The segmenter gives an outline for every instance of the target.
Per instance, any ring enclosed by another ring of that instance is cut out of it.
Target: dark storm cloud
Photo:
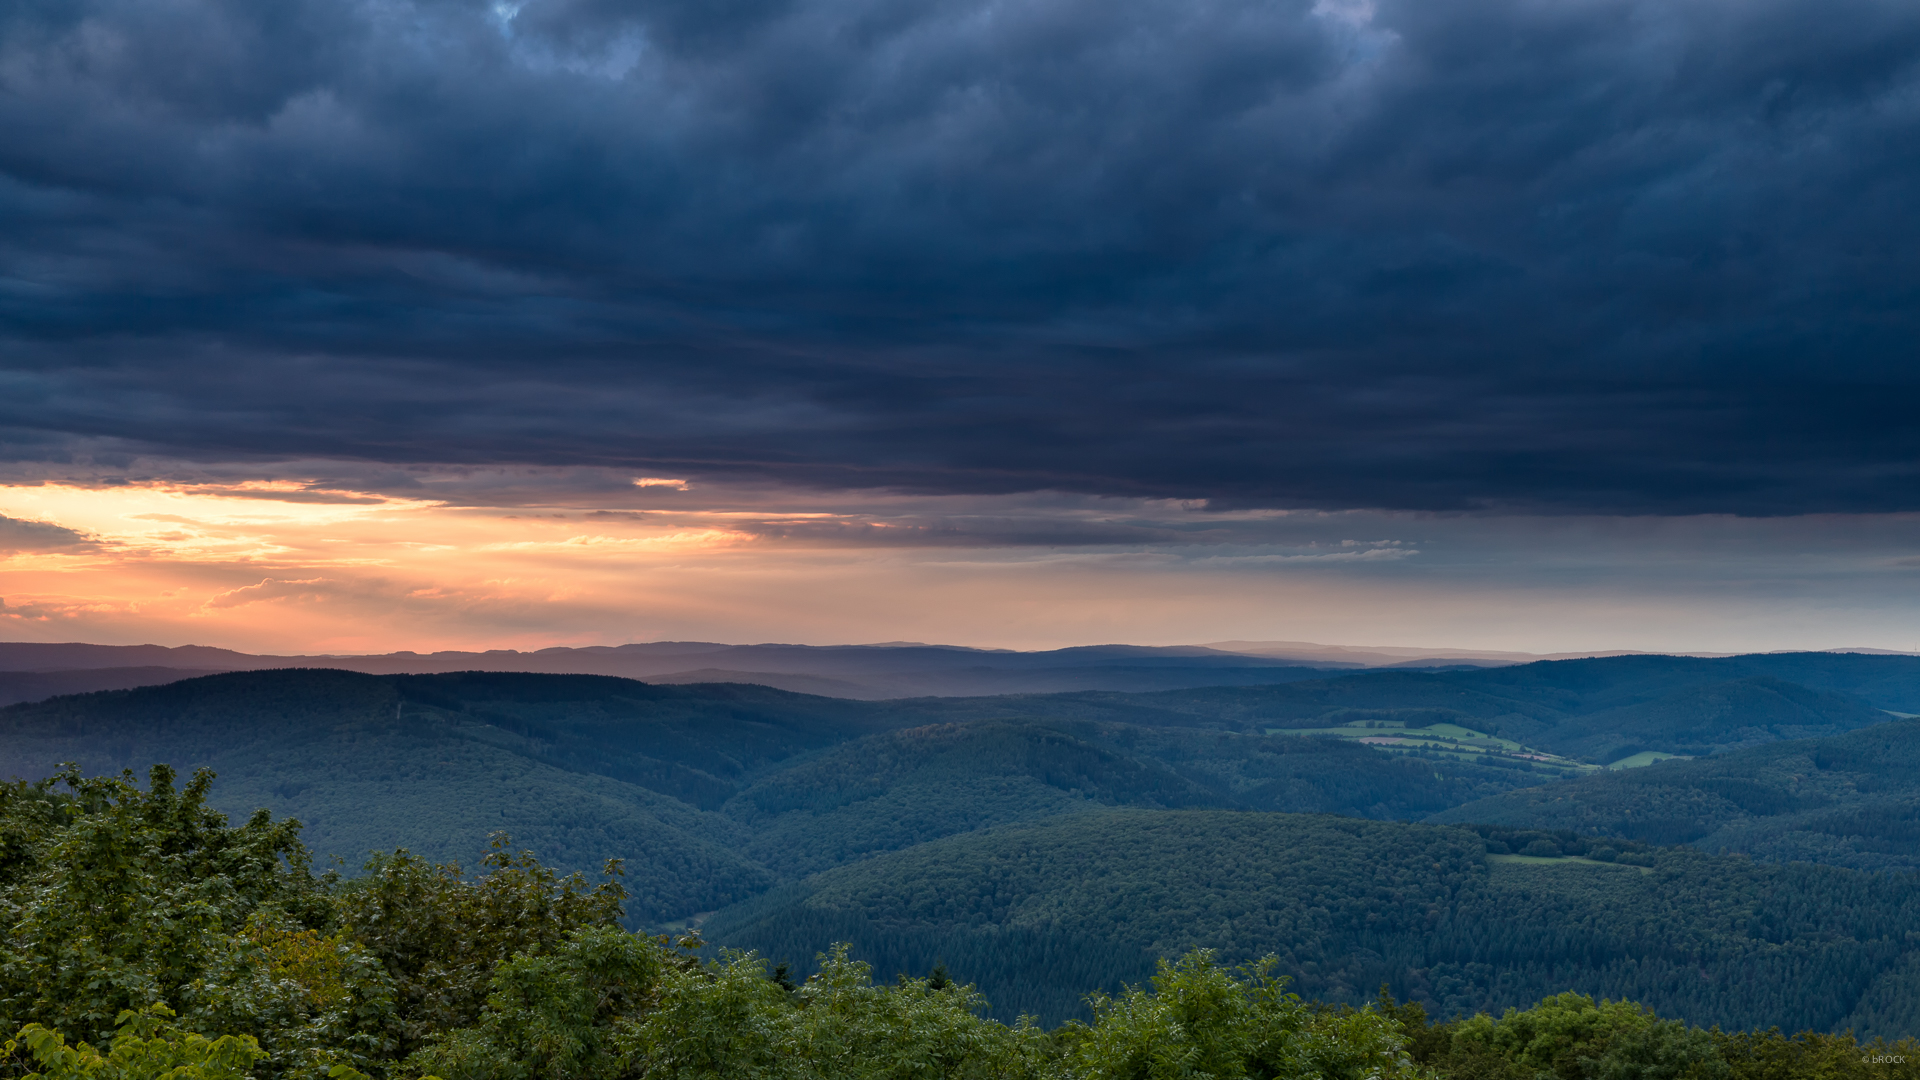
[[[629,468],[651,474],[959,493],[1045,489],[1214,500],[1215,506],[1509,507],[1614,512],[1881,510],[1920,506],[1915,345],[1920,313],[1920,7],[1888,0],[1386,0],[735,0],[669,3],[28,0],[0,13],[0,431],[15,461],[107,463],[146,454],[210,462],[279,459]]]

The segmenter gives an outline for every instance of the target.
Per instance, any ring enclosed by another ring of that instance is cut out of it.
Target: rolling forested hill
[[[1638,1001],[1695,1023],[1904,1034],[1920,1027],[1920,1004],[1909,990],[1920,965],[1920,893],[1910,875],[1874,875],[1810,865],[1774,865],[1671,848],[1623,864],[1620,853],[1571,838],[1495,832],[1493,844],[1555,855],[1488,855],[1488,838],[1471,830],[1320,816],[1192,811],[1114,810],[957,836],[829,871],[714,916],[705,926],[714,940],[802,961],[832,941],[849,941],[882,971],[923,972],[938,962],[979,984],[1000,1015],[1031,1012],[1051,1021],[1078,1012],[1083,987],[1142,981],[1156,958],[1204,945],[1240,961],[1272,952],[1308,996],[1357,1003],[1384,984],[1444,1015],[1519,1005],[1565,989]]]
[[[661,911],[704,910],[789,873],[966,829],[1097,805],[1216,806],[1412,819],[1560,774],[1524,754],[1496,756],[1432,752],[1395,756],[1375,748],[1287,734],[1343,724],[1366,736],[1460,725],[1558,747],[1571,729],[1623,752],[1641,747],[1645,715],[1692,708],[1705,738],[1730,742],[1864,724],[1883,717],[1855,701],[1772,683],[1754,692],[1777,709],[1764,713],[1699,708],[1725,670],[1717,661],[1635,657],[1438,674],[1387,671],[1282,685],[1124,694],[1103,692],[859,703],[738,684],[657,686],[612,677],[502,673],[376,676],[311,669],[232,673],[160,686],[55,699],[0,712],[0,772],[39,777],[68,759],[97,772],[166,761],[185,769],[208,764],[223,773],[222,796],[236,812],[274,801],[304,820],[315,848],[357,861],[368,849],[404,843],[436,858],[473,858],[493,829],[509,830],[563,866],[589,866],[618,853],[656,865]],[[815,788],[799,803],[778,792]]]
[[[1267,686],[884,701],[849,701],[740,684],[663,686],[604,676],[479,673],[376,675],[311,669],[241,672],[0,709],[0,775],[47,776],[67,760],[92,773],[166,763],[217,770],[212,803],[237,816],[264,805],[303,821],[310,846],[356,867],[370,851],[405,847],[437,861],[473,862],[498,831],[566,870],[625,858],[632,919],[658,927],[701,919],[714,937],[804,964],[831,940],[848,940],[886,973],[944,962],[1006,1010],[1069,1016],[1086,989],[1144,977],[1154,958],[1208,945],[1240,960],[1276,950],[1305,993],[1338,1000],[1365,998],[1382,983],[1443,1013],[1521,1004],[1567,988],[1636,999],[1700,1024],[1805,1026],[1895,1035],[1920,1031],[1904,987],[1920,974],[1912,876],[1782,863],[1802,858],[1868,869],[1920,866],[1920,721],[1897,721],[1876,706],[1906,693],[1901,657],[1735,658],[1754,663],[1629,656],[1485,671],[1377,672]],[[1711,755],[1629,771],[1598,771],[1611,760],[1659,752]],[[1679,843],[1752,852],[1773,863],[1648,846]],[[1399,823],[1434,815],[1472,828]],[[1793,665],[1817,687],[1781,678]]]
[[[786,703],[777,692],[736,686],[705,693],[590,677],[543,677],[538,692],[517,677],[428,677],[414,684],[342,671],[232,673],[136,690],[64,698],[5,710],[0,770],[23,778],[49,775],[65,760],[93,774],[163,762],[220,773],[215,804],[238,817],[265,805],[302,820],[317,853],[342,856],[354,867],[371,851],[404,846],[438,861],[474,862],[494,831],[506,831],[563,866],[588,868],[616,855],[632,860],[636,910],[649,918],[712,907],[755,893],[773,882],[772,874],[735,852],[740,836],[727,819],[697,807],[711,776],[694,765],[722,769],[750,764],[715,747],[745,741],[765,755],[797,752],[863,719],[807,712],[808,700]],[[568,755],[588,753],[581,741],[542,738],[545,712],[565,710],[569,728],[604,729],[621,701],[648,715],[632,722],[624,742],[602,738],[599,771],[581,771]],[[657,790],[632,782],[637,776],[652,780]]]
[[[472,862],[500,830],[564,868],[595,868],[609,856],[629,859],[638,917],[659,921],[717,908],[797,874],[981,826],[1110,805],[1244,807],[1322,810],[1378,817],[1417,816],[1530,781],[1524,773],[1465,765],[1445,771],[1349,743],[1138,725],[993,720],[1008,708],[1000,698],[969,703],[981,721],[926,726],[923,711],[789,693],[751,685],[657,686],[612,677],[474,673],[402,677],[297,669],[217,675],[154,687],[60,698],[0,711],[0,774],[38,778],[71,760],[91,774],[164,763],[219,772],[216,804],[238,816],[265,805],[302,820],[313,849],[356,865],[371,851],[403,846],[435,860]],[[966,715],[943,702],[941,716]]]
[[[1417,819],[1469,803],[1488,806],[1487,820],[1532,821],[1516,802],[1476,803],[1613,759],[1647,750],[1695,753],[1799,735],[1849,731],[1889,719],[1859,698],[1784,682],[1757,669],[1783,670],[1876,693],[1901,694],[1910,657],[1825,656],[1716,659],[1629,657],[1450,672],[1376,672],[1274,685],[1129,694],[1106,692],[869,702],[797,694],[744,684],[657,686],[614,677],[487,672],[385,676],[310,669],[232,673],[131,690],[80,695],[0,709],[0,773],[37,778],[69,760],[97,773],[165,761],[184,769],[210,765],[223,775],[218,797],[234,813],[271,803],[304,820],[313,847],[356,864],[370,850],[404,845],[436,859],[473,860],[492,831],[507,831],[563,867],[593,867],[610,855],[633,859],[647,919],[710,910],[801,874],[958,832],[1104,806],[1197,807],[1324,812],[1379,819]],[[1879,853],[1896,865],[1920,846],[1894,829]],[[1708,835],[1647,827],[1630,834],[1669,843]],[[1554,825],[1597,830],[1597,820],[1561,816]],[[1712,820],[1750,828],[1752,812]],[[1624,790],[1645,791],[1646,780],[1629,773]],[[1601,780],[1568,791],[1612,790]],[[1876,865],[1839,851],[1834,861]]]
[[[1461,805],[1432,816],[1434,822],[1477,822],[1578,831],[1663,844],[1691,844],[1707,851],[1734,851],[1768,859],[1813,861],[1863,869],[1920,868],[1920,721],[1902,720],[1827,738],[1774,743],[1698,760],[1665,762],[1648,768],[1601,774],[1556,785],[1523,789]]]
[[[846,743],[770,775],[736,795],[722,810],[751,831],[747,851],[781,875],[803,874],[954,833],[1105,806],[1193,807],[1334,812],[1368,818],[1405,818],[1533,780],[1525,773],[1466,764],[1444,766],[1388,754],[1352,742],[1102,723],[981,720],[898,730]]]
[[[1551,752],[1604,765],[1646,751],[1695,756],[1777,740],[1834,734],[1888,721],[1888,713],[1856,695],[1814,689],[1729,665],[1729,661],[1666,657],[1618,657],[1596,660],[1544,662],[1515,668],[1454,672],[1376,672],[1263,687],[1224,687],[1139,694],[1083,693],[1000,699],[1031,715],[1167,725],[1180,723],[1254,731],[1320,729],[1331,723],[1370,722],[1417,727],[1447,723],[1506,737]],[[905,703],[931,714],[973,709],[972,701]],[[1913,658],[1857,656],[1848,659],[1909,661]]]

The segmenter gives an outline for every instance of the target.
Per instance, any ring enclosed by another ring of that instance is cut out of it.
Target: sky
[[[1894,0],[32,0],[0,9],[0,639],[211,645],[282,653],[578,645],[666,639],[824,643],[911,640],[1013,648],[1268,639],[1533,651],[1920,647],[1920,6]]]

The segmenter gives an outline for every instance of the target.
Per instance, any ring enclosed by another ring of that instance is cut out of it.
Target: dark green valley
[[[884,974],[943,969],[981,988],[996,1018],[1092,1019],[1086,993],[1142,984],[1159,960],[1206,948],[1228,965],[1272,957],[1297,991],[1324,1002],[1363,1005],[1383,987],[1439,1018],[1525,1006],[1566,990],[1636,1001],[1697,1027],[1806,1029],[1898,1038],[1920,1030],[1911,987],[1920,970],[1918,722],[1895,717],[1920,694],[1920,663],[1906,658],[1815,654],[1705,660],[1640,656],[1486,669],[1366,672],[1264,685],[867,701],[807,695],[742,683],[659,685],[609,676],[483,672],[407,675],[300,669],[237,672],[15,705],[0,711],[0,770],[30,780],[76,762],[81,775],[143,770],[155,761],[219,774],[205,798],[238,820],[261,807],[300,821],[305,845],[354,880],[370,854],[402,848],[426,862],[476,865],[499,833],[565,872],[623,859],[626,925],[701,934],[811,973],[836,942]]]

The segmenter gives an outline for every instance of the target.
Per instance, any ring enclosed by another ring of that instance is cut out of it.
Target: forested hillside
[[[802,962],[838,939],[885,970],[925,971],[938,962],[980,985],[1001,1016],[1027,1010],[1054,1020],[1078,1013],[1087,984],[1113,989],[1151,974],[1155,958],[1207,946],[1232,961],[1272,954],[1304,994],[1357,1004],[1384,983],[1441,1015],[1521,1005],[1562,990],[1637,1000],[1696,1024],[1901,1034],[1920,1030],[1920,1001],[1910,991],[1920,960],[1920,892],[1912,875],[1875,875],[1808,865],[1775,865],[1678,849],[1625,851],[1573,837],[1263,813],[1114,810],[957,836],[835,869],[712,917],[704,928],[715,940]]]
[[[388,677],[310,670],[227,674],[137,690],[61,698],[5,711],[4,769],[19,777],[43,776],[68,759],[91,771],[112,771],[162,760],[187,768],[210,766],[224,777],[216,805],[238,814],[273,805],[303,820],[313,848],[357,866],[369,852],[404,846],[435,860],[473,862],[496,831],[507,831],[563,867],[584,868],[621,856],[635,866],[633,910],[645,919],[670,918],[758,893],[776,878],[737,851],[743,836],[728,818],[699,807],[719,802],[748,770],[884,725],[866,706],[745,686],[698,688],[660,687],[604,677],[495,675]]]
[[[1522,789],[1441,811],[1429,819],[1437,822],[1479,822],[1587,832],[1664,844],[1691,844],[1708,851],[1736,851],[1767,859],[1813,861],[1863,869],[1920,868],[1920,721],[1896,721],[1828,738],[1776,743],[1694,761],[1670,761],[1642,769],[1602,774],[1548,787]]]
[[[1907,1034],[1920,1029],[1907,987],[1920,972],[1914,878],[1655,848],[1680,841],[1880,868],[1920,865],[1911,807],[1920,722],[1893,720],[1850,698],[1686,660],[1502,671],[1384,674],[1265,687],[857,703],[741,685],[663,687],[608,677],[475,673],[401,677],[309,670],[236,673],[147,688],[63,698],[0,710],[0,764],[20,776],[46,775],[65,759],[96,773],[164,761],[223,773],[206,798],[241,815],[265,805],[300,818],[314,847],[354,876],[370,852],[405,847],[432,860],[474,863],[499,831],[567,870],[625,859],[628,925],[691,926],[805,970],[836,940],[885,972],[947,969],[984,989],[998,1016],[1085,1017],[1084,992],[1148,978],[1157,959],[1208,947],[1235,964],[1269,953],[1305,993],[1358,1005],[1383,983],[1441,1016],[1524,1005],[1567,989],[1640,1001],[1693,1023]],[[1775,741],[1692,760],[1562,782],[1526,748],[1558,739],[1615,753],[1654,730],[1718,745],[1885,720],[1811,741]],[[1475,732],[1513,752],[1449,752],[1446,732]],[[1403,824],[1441,812],[1472,827]],[[1389,747],[1310,734],[1338,729]]]
[[[1376,819],[1415,817],[1484,792],[1504,791],[1536,779],[1520,771],[1449,762],[1441,766],[1338,740],[1086,722],[985,721],[912,728],[858,739],[771,774],[733,798],[722,810],[750,831],[747,852],[781,875],[807,874],[867,855],[979,828],[1107,806],[1196,807],[1329,812]]]
[[[664,922],[715,909],[836,864],[982,828],[1113,806],[1322,812],[1377,819],[1415,819],[1474,803],[1450,820],[1535,821],[1521,808],[1571,792],[1632,791],[1614,815],[1636,815],[1631,830],[1578,814],[1539,821],[1675,843],[1733,829],[1710,844],[1866,866],[1920,863],[1920,839],[1898,801],[1858,799],[1868,788],[1894,798],[1905,781],[1892,772],[1809,800],[1810,783],[1779,806],[1842,816],[1798,819],[1772,840],[1755,818],[1756,796],[1716,775],[1713,790],[1648,786],[1677,767],[1540,791],[1517,802],[1483,801],[1557,778],[1569,769],[1532,746],[1608,756],[1655,745],[1693,751],[1889,719],[1858,700],[1780,682],[1721,662],[1651,656],[1448,673],[1378,672],[1280,685],[1126,694],[1105,692],[861,703],[744,685],[656,686],[613,677],[508,673],[381,676],[308,669],[232,673],[159,686],[62,698],[0,710],[0,772],[34,778],[70,759],[95,772],[160,762],[215,768],[225,779],[214,798],[235,814],[272,804],[302,819],[313,847],[355,866],[369,851],[405,846],[434,859],[472,861],[494,831],[506,831],[567,869],[625,856],[636,866],[635,918]],[[1899,657],[1740,658],[1802,667],[1827,679]],[[1676,812],[1655,811],[1653,791],[1666,803],[1711,806],[1675,830]],[[1817,838],[1819,829],[1866,828],[1869,840],[1849,845]],[[1723,754],[1686,769],[1738,762],[1766,747]],[[1899,687],[1898,678],[1854,674],[1857,687]]]
[[[1138,1080],[1142,1078],[1344,1080],[1913,1080],[1920,1045],[1814,1033],[1702,1030],[1629,1003],[1558,993],[1524,1009],[1434,1022],[1423,1007],[1386,996],[1353,1009],[1300,999],[1270,957],[1236,970],[1205,949],[1161,960],[1143,984],[1089,999],[1088,1023],[1002,1025],[982,1015],[989,1002],[945,968],[890,978],[836,945],[805,980],[755,954],[713,953],[696,937],[641,937],[619,929],[624,888],[617,864],[599,884],[556,875],[529,854],[496,846],[476,876],[399,853],[376,856],[358,877],[314,873],[296,826],[263,810],[235,828],[206,805],[214,780],[203,772],[185,784],[159,766],[146,789],[126,780],[77,776],[0,786],[0,1030],[10,1033],[4,1064],[11,1074],[44,1080],[736,1080]],[[1434,870],[1472,887],[1472,832],[1349,823],[1342,836],[1377,854],[1434,858]],[[1352,913],[1319,908],[1296,914],[1302,931],[1353,925]],[[1367,877],[1366,869],[1336,858],[1342,886]],[[1230,815],[1243,838],[1272,839],[1247,826],[1261,815]],[[1422,874],[1400,874],[1396,887],[1417,893]],[[948,915],[980,909],[963,891]],[[1338,856],[1313,844],[1310,824],[1303,854]]]
[[[1226,727],[1246,731],[1314,729],[1354,721],[1374,721],[1418,727],[1445,722],[1502,736],[1552,752],[1605,765],[1643,751],[1701,755],[1772,741],[1838,733],[1887,721],[1891,716],[1860,697],[1814,689],[1730,666],[1729,661],[1639,656],[1532,664],[1514,668],[1440,673],[1376,672],[1263,687],[1225,687],[1126,695],[1095,692],[1005,699],[1035,716]],[[912,703],[930,715],[972,707],[964,701]],[[1844,657],[1862,661],[1910,658]]]
[[[93,772],[143,767],[155,759],[221,773],[217,804],[238,815],[271,804],[301,819],[312,847],[355,866],[369,852],[403,846],[435,860],[472,861],[494,831],[506,831],[562,867],[578,870],[620,856],[636,867],[632,910],[643,920],[667,920],[723,906],[792,876],[956,832],[1105,805],[1214,806],[1327,811],[1377,817],[1416,816],[1528,782],[1521,772],[1464,765],[1444,770],[1347,743],[1180,728],[984,719],[969,724],[923,725],[924,711],[733,685],[662,687],[607,677],[480,673],[393,677],[302,669],[227,674],[142,689],[62,698],[0,711],[0,769],[19,777],[45,776],[66,760]],[[1004,698],[966,703],[985,717],[1010,711]]]

